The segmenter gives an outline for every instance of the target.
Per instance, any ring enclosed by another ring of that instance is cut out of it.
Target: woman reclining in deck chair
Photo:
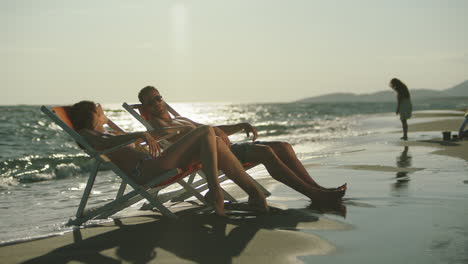
[[[153,137],[157,137],[186,128],[182,126],[148,132],[140,132],[117,135],[106,133],[104,126],[109,121],[99,104],[88,101],[82,101],[73,105],[71,111],[71,119],[74,127],[90,144],[98,150],[104,150],[135,139],[142,139],[148,143],[151,155],[146,152],[137,150],[133,144],[121,148],[107,155],[115,164],[139,184],[145,184],[155,176],[173,168],[184,168],[196,161],[201,161],[202,169],[205,173],[210,191],[209,197],[205,197],[214,206],[216,214],[224,216],[224,203],[223,194],[218,181],[218,168],[223,170],[227,176],[243,189],[249,196],[249,204],[252,209],[260,211],[267,211],[267,205],[264,195],[254,184],[251,178],[244,170],[242,166],[220,139],[215,136],[213,129],[209,126],[203,126],[191,131],[160,154],[159,145]]]
[[[215,133],[235,155],[238,160],[245,162],[262,163],[266,168],[272,177],[308,197],[316,204],[333,203],[341,200],[345,193],[347,188],[345,184],[336,188],[327,188],[323,187],[314,181],[297,157],[293,149],[289,143],[285,142],[277,142],[255,141],[257,134],[256,129],[246,122],[238,125],[229,125],[213,127]],[[138,96],[149,123],[154,129],[166,128],[183,125],[188,126],[194,129],[203,125],[181,116],[173,118],[169,115],[166,105],[157,89],[152,86],[147,86],[140,90]],[[227,136],[232,134],[243,129],[247,134],[252,133],[254,137],[252,142],[236,144],[231,144]],[[182,131],[181,135],[177,135],[168,139],[171,141],[183,135],[187,131]]]

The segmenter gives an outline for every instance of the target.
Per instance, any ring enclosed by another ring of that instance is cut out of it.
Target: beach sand
[[[171,209],[179,215],[179,220],[171,220],[164,218],[157,212],[143,211],[134,216],[115,219],[113,222],[82,229],[75,229],[73,233],[22,243],[0,247],[0,255],[3,263],[58,263],[67,262],[101,263],[115,260],[142,263],[152,262],[163,263],[253,263],[301,263],[295,256],[308,255],[326,255],[336,250],[334,245],[317,235],[304,233],[296,230],[349,230],[351,226],[343,222],[322,217],[306,210],[286,209],[282,206],[270,204],[271,212],[267,214],[260,214],[238,210],[247,207],[242,205],[226,205],[228,218],[220,217],[213,214],[199,214],[199,207],[187,202],[174,204]],[[230,185],[227,190],[239,199],[246,198],[240,190]],[[275,185],[270,178],[259,181],[265,186]]]
[[[441,141],[440,129],[456,131],[461,120],[439,114],[436,121],[417,120],[436,116],[424,113],[419,117],[415,115],[416,124],[410,123],[410,141],[399,141],[396,133],[369,135],[369,143],[358,146],[349,146],[344,153],[317,158],[305,166],[312,176],[325,186],[337,186],[347,181],[348,190],[342,206],[327,208],[317,208],[305,197],[267,178],[260,179],[262,184],[272,191],[272,196],[268,198],[272,211],[266,215],[237,211],[234,204],[226,218],[207,213],[197,213],[198,207],[190,203],[176,204],[172,207],[181,218],[175,221],[162,218],[157,212],[141,211],[128,217],[117,218],[112,222],[82,229],[58,236],[0,247],[0,258],[3,263],[248,263],[430,263],[468,263],[468,141]],[[232,185],[227,188],[235,197],[245,201],[245,194]]]
[[[454,140],[448,141],[443,141],[441,131],[450,131],[456,135],[463,119],[464,112],[460,111],[458,113],[450,112],[421,113],[415,115],[416,118],[421,117],[431,118],[432,117],[446,117],[446,119],[414,124],[409,127],[409,133],[416,132],[439,132],[439,136],[431,139],[402,142],[401,144],[407,146],[416,146],[435,147],[439,149],[432,153],[437,154],[446,155],[463,159],[468,161],[468,155],[467,140],[461,141]]]

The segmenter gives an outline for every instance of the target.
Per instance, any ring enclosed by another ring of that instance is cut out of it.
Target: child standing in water
[[[412,106],[410,98],[410,94],[408,89],[406,85],[397,78],[392,78],[389,84],[390,87],[397,92],[397,98],[398,104],[397,108],[396,113],[400,115],[400,119],[402,123],[403,131],[403,137],[400,138],[403,140],[408,140],[407,134],[408,128],[407,119],[411,118],[412,112]]]

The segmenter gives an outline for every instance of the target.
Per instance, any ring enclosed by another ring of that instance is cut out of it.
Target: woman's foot
[[[269,209],[265,198],[263,194],[259,195],[250,195],[248,200],[248,204],[250,208],[254,211],[265,213],[269,211]]]
[[[205,193],[204,197],[205,201],[210,204],[214,203],[213,202],[213,198],[210,190],[209,190]]]
[[[224,198],[222,192],[219,192],[219,194],[214,196],[210,189],[204,196],[205,201],[214,208],[215,212],[218,216],[225,216],[224,207]]]
[[[221,205],[217,204],[213,204],[213,205],[216,215],[221,216],[226,216],[224,209],[224,203]]]

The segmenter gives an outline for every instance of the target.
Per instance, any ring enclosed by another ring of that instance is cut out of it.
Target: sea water
[[[0,244],[60,233],[71,230],[66,224],[74,215],[85,187],[88,176],[93,164],[72,139],[42,113],[39,106],[0,106]],[[211,125],[249,122],[257,127],[260,140],[275,141],[286,141],[292,144],[299,158],[304,161],[348,151],[358,150],[360,144],[366,141],[366,135],[377,134],[400,129],[397,117],[388,118],[395,109],[395,103],[279,103],[245,104],[215,103],[175,103],[171,105],[181,114],[197,122]],[[100,205],[113,199],[121,181],[111,172],[104,170],[99,172],[88,206]],[[145,129],[119,105],[111,104],[103,104],[105,114],[126,131],[132,132]],[[453,109],[458,106],[449,103],[442,105],[414,104],[416,110],[439,108]],[[261,168],[248,172],[254,177],[266,176],[267,172]],[[241,142],[247,140],[245,134],[239,133],[231,137],[233,142]]]

